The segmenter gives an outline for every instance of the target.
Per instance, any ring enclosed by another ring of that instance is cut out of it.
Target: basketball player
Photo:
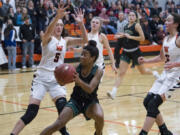
[[[166,31],[170,34],[164,38],[163,45],[160,55],[150,59],[146,59],[142,57],[139,58],[139,62],[142,63],[153,63],[165,60],[165,64],[164,69],[162,73],[159,78],[155,81],[152,87],[144,100],[144,105],[147,111],[147,115],[145,120],[144,125],[139,135],[147,135],[150,130],[155,122],[156,122],[159,127],[161,135],[174,135],[167,129],[166,125],[158,108],[166,99],[171,97],[169,90],[170,89],[176,84],[180,74],[180,36],[178,36],[178,32],[180,32],[180,15],[173,13],[169,14],[167,18],[165,23],[166,27]]]
[[[15,126],[11,134],[11,135],[15,135],[19,134],[21,130],[35,118],[38,112],[41,101],[47,91],[50,95],[55,104],[59,114],[61,112],[66,103],[66,92],[65,87],[60,86],[56,81],[55,77],[54,76],[54,71],[55,67],[63,63],[64,63],[64,58],[66,50],[67,45],[75,45],[80,44],[84,45],[88,41],[85,27],[83,23],[83,14],[81,10],[76,12],[76,16],[74,15],[73,14],[74,18],[79,25],[82,33],[82,38],[75,38],[67,37],[63,38],[62,36],[63,27],[64,25],[61,19],[66,15],[69,13],[65,11],[67,7],[65,8],[59,7],[57,11],[57,15],[48,27],[46,31],[42,37],[42,56],[41,61],[37,69],[37,71],[34,75],[34,78],[32,82],[31,94],[29,104],[26,112],[20,119]],[[62,135],[69,135],[69,134],[66,130],[66,128],[62,128],[60,131]]]
[[[144,35],[144,34],[140,25],[138,22],[138,17],[136,12],[135,11],[131,11],[129,14],[128,18],[129,20],[128,24],[126,25],[124,29],[125,33],[121,33],[116,35],[116,38],[124,38],[124,42],[123,51],[121,55],[121,58],[118,75],[115,82],[114,86],[112,89],[112,91],[107,92],[107,94],[110,98],[114,99],[116,95],[117,90],[121,83],[128,69],[128,67],[131,61],[132,61],[132,65],[136,65],[141,74],[152,74],[152,73],[150,70],[144,68],[144,65],[138,63],[138,59],[141,55],[142,56],[141,52],[139,48],[139,42],[145,40]],[[155,70],[155,72],[153,72],[154,75],[158,76],[158,74]]]
[[[91,118],[95,120],[95,127],[96,131],[95,131],[94,135],[102,135],[102,132],[104,124],[104,116],[102,108],[98,101],[97,94],[98,86],[100,82],[101,78],[103,74],[103,70],[99,68],[98,67],[98,66],[94,64],[99,54],[98,50],[96,46],[96,42],[92,40],[88,41],[88,45],[84,47],[80,58],[80,64],[77,66],[76,71],[77,72],[74,76],[75,85],[73,89],[73,92],[70,99],[66,105],[56,121],[41,132],[41,135],[50,135],[56,131],[61,128],[69,121],[82,112],[87,120],[91,119]]]
[[[105,34],[101,33],[100,30],[101,32],[102,21],[100,17],[94,17],[91,21],[91,30],[88,34],[88,40],[92,40],[96,41],[98,50],[99,50],[99,56],[96,62],[94,63],[100,67],[104,72],[105,67],[103,55],[103,48],[106,48],[108,50],[108,54],[110,58],[112,66],[113,71],[117,72],[117,70],[115,66],[115,62],[112,51],[110,47],[109,42]],[[70,48],[76,52],[82,52],[82,48]]]

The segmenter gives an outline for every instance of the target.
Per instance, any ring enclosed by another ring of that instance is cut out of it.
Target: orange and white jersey
[[[52,36],[50,41],[47,45],[43,46],[42,47],[42,57],[39,66],[37,68],[36,76],[39,76],[39,79],[43,81],[48,82],[55,81],[54,73],[55,67],[59,65],[64,63],[64,58],[66,51],[66,42],[61,36],[61,39],[59,40]]]
[[[165,59],[166,64],[168,62],[173,62],[171,63],[176,62],[180,62],[180,47],[179,49],[176,45],[176,42],[177,36],[175,36],[168,40],[168,36],[166,37],[165,38],[163,42],[163,50],[166,60]],[[180,68],[178,67],[172,69],[169,71],[173,71],[180,70]]]

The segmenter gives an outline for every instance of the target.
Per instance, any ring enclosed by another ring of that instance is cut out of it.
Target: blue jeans
[[[34,43],[30,41],[26,41],[28,42],[23,43],[22,48],[22,66],[26,66],[26,56],[28,52],[29,58],[28,63],[31,68],[34,63],[33,57],[34,51]]]
[[[12,70],[16,69],[16,46],[9,46],[7,47],[8,55],[8,69],[11,70]]]

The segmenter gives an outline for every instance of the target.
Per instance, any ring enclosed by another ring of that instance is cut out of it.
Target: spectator
[[[24,24],[24,22],[22,18],[22,14],[20,6],[19,8],[18,6],[15,14],[15,23],[16,21],[15,25],[18,26],[20,26]]]
[[[28,0],[15,0],[16,4],[15,2],[16,7],[20,7],[21,8],[26,7],[26,1]],[[35,0],[37,1],[39,0]]]
[[[22,9],[22,19],[23,21],[25,17],[28,16],[30,20],[31,25],[32,23],[32,21],[28,13],[28,11],[26,7],[25,7],[23,8]]]
[[[1,0],[0,1],[0,31],[1,33],[1,29],[3,24],[4,17],[3,16],[3,9],[2,8],[3,4]]]
[[[144,5],[143,11],[144,11],[149,19],[151,12],[151,11],[149,7],[148,2],[145,2]]]
[[[114,57],[116,61],[115,64],[116,68],[119,68],[120,60],[120,55],[121,57],[120,52],[121,47],[122,49],[123,44],[124,40],[123,42],[124,38],[118,38],[117,44],[116,44],[114,53]],[[117,34],[124,33],[124,28],[128,23],[128,21],[126,20],[123,12],[119,12],[117,24]]]
[[[163,25],[158,25],[157,38],[157,42],[160,46],[161,44],[162,46],[163,40],[166,35],[163,29]]]
[[[170,8],[168,8],[169,13],[177,13],[177,8],[176,10],[175,4],[172,3]]]
[[[151,17],[155,15],[158,15],[159,17],[159,15],[162,10],[159,6],[158,3],[159,2],[155,2],[154,6],[155,7],[151,8],[151,16],[150,14]]]
[[[27,5],[27,9],[28,15],[29,15],[31,20],[33,23],[32,23],[36,29],[37,25],[37,13],[35,7],[34,9],[34,4],[32,0],[29,0]]]
[[[112,10],[111,12],[110,10],[109,14],[109,18],[110,22],[109,25],[113,26],[115,29],[117,26],[117,18]]]
[[[33,58],[34,50],[34,45],[35,31],[34,27],[30,24],[30,20],[29,16],[25,16],[27,17],[24,17],[24,24],[20,26],[20,32],[19,36],[23,43],[22,46],[22,68],[25,69],[26,69],[26,56],[28,52],[29,56],[29,59],[28,64],[29,62],[29,67],[35,68],[34,67],[34,62]]]
[[[153,42],[154,40],[157,44],[157,36],[156,36],[158,29],[158,27],[159,23],[158,25],[159,17],[156,15],[155,14],[149,24],[150,26],[151,31],[153,38]]]
[[[47,15],[49,22],[50,23],[53,18],[54,16],[55,18],[56,13],[56,9],[53,3],[51,2],[50,1],[48,12],[47,10]],[[68,16],[69,16],[69,15],[68,14]]]
[[[180,14],[180,4],[177,4],[176,9],[177,7],[177,13]]]
[[[9,0],[9,4],[10,4],[14,11],[15,14],[16,11],[15,0]],[[2,0],[4,4],[5,2],[6,4],[6,0]]]
[[[165,5],[165,10],[171,8],[171,4],[175,4],[173,0],[168,0]]]
[[[115,34],[117,30],[112,26],[110,25],[109,24],[110,21],[108,15],[106,14],[106,10],[107,9],[103,8],[100,15],[98,16],[102,19],[103,23],[102,27],[106,35],[107,34],[112,33],[110,34]]]
[[[3,13],[2,14],[4,18],[3,17],[4,21],[5,22],[6,22],[8,18],[8,16],[7,16],[9,12],[9,9],[12,7],[9,3],[10,0],[6,0],[6,1],[7,2],[3,3],[2,8]]]
[[[0,29],[0,66],[8,62],[7,58],[2,47],[1,40],[1,26]]]
[[[16,23],[16,21],[14,11],[12,7],[9,9],[9,11],[8,18],[12,20],[13,21],[13,25],[17,24]]]
[[[9,73],[14,73],[16,70],[16,43],[17,33],[13,25],[13,23],[11,19],[8,19],[7,26],[5,29],[4,33],[5,41],[4,39],[5,48],[7,49],[8,53],[8,67]]]
[[[91,12],[86,15],[88,16],[85,16],[86,22],[86,24],[85,25],[87,30],[90,31],[91,27],[91,21],[93,18],[93,14]]]
[[[38,23],[38,28],[37,33],[39,34],[40,31],[44,31],[45,29],[45,25],[47,13],[43,3],[43,1],[41,1],[38,6],[37,10],[38,20],[37,19]]]
[[[148,20],[146,18],[142,18],[144,19],[141,19],[141,25],[145,38],[145,40],[147,40],[152,44],[153,43],[154,45],[152,36],[151,31]]]

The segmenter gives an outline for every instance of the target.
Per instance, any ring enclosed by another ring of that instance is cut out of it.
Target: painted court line
[[[126,127],[127,125],[123,124],[125,123],[119,122],[108,120],[104,120],[105,122],[118,125]],[[22,104],[15,102],[5,100],[1,100],[0,98],[0,102],[5,102],[6,103],[19,105],[24,106],[29,106],[26,104]],[[41,109],[52,112],[58,112],[56,110],[48,108],[41,108]],[[130,127],[134,127],[139,129],[143,128],[139,126],[128,125]],[[153,129],[150,130],[153,132],[159,132],[159,130]]]

